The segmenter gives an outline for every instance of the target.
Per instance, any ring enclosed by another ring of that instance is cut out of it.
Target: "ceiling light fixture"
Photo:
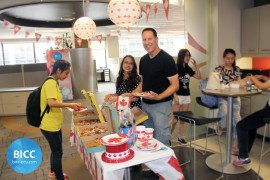
[[[95,34],[96,30],[96,25],[94,21],[90,18],[89,17],[85,17],[85,13],[84,0],[83,1],[83,11],[84,17],[82,17],[76,20],[73,27],[73,31],[79,38],[83,39],[87,39],[87,40],[92,38]]]

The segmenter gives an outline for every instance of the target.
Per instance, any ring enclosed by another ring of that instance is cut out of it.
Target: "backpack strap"
[[[42,111],[41,119],[43,119],[43,116],[44,118],[45,113],[49,113],[50,111],[50,107],[47,103],[47,105],[43,112]],[[50,79],[55,79],[51,77],[48,77],[44,82],[42,85],[43,86],[46,81]]]

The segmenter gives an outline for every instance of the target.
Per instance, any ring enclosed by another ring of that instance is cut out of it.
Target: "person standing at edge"
[[[155,129],[154,134],[154,138],[160,141],[166,145],[170,145],[169,141],[171,136],[170,130],[169,119],[172,112],[172,97],[173,93],[177,91],[179,87],[178,77],[177,70],[175,63],[172,57],[168,53],[158,47],[158,39],[156,30],[152,28],[145,28],[142,32],[142,37],[143,45],[145,49],[148,53],[141,58],[139,66],[139,73],[141,76],[141,82],[137,88],[133,91],[133,95],[136,92],[142,92],[149,91],[151,95],[142,98],[142,110],[148,114],[149,119],[143,123],[147,127],[151,127]]]
[[[62,103],[62,96],[57,80],[63,80],[67,78],[70,71],[71,66],[69,62],[64,60],[57,60],[54,64],[52,71],[50,75],[53,79],[47,80],[43,85],[41,90],[40,103],[41,112],[43,112],[47,105],[47,103],[50,107],[50,112],[45,114],[41,122],[40,129],[42,133],[48,142],[51,150],[50,163],[50,171],[48,175],[49,178],[55,178],[58,180],[67,180],[68,176],[63,172],[62,167],[62,157],[63,153],[62,142],[62,135],[61,126],[63,122],[63,118],[62,109],[67,107],[71,108],[76,111],[83,107],[78,103]]]

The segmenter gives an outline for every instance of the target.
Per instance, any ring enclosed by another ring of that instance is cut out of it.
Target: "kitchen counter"
[[[19,92],[32,91],[38,87],[13,87],[11,88],[0,88],[0,93],[9,92]]]

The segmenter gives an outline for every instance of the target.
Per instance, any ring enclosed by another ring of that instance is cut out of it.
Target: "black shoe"
[[[181,138],[180,140],[178,137],[178,143],[181,145],[187,145],[187,141],[186,143],[185,139]]]
[[[172,147],[172,144],[170,139],[169,142],[169,147]]]

